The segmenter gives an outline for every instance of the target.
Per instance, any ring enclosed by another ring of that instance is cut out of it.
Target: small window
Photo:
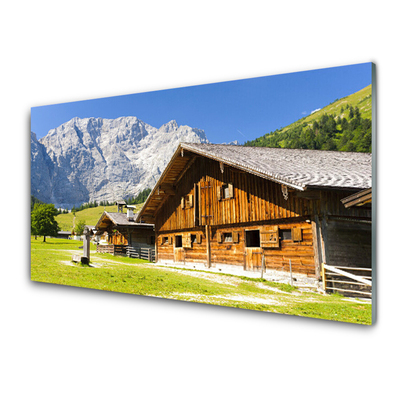
[[[191,194],[184,196],[181,197],[181,208],[184,209],[192,208],[193,206],[193,195]]]
[[[218,188],[217,194],[218,200],[229,199],[233,198],[233,184],[231,183],[227,184],[224,184]]]
[[[191,234],[191,241],[192,245],[193,243],[197,243],[197,235],[195,234]]]
[[[182,235],[176,235],[175,238],[175,248],[181,248],[182,246]]]
[[[162,244],[164,245],[168,245],[169,240],[167,239],[169,239],[167,235],[166,237],[162,237]]]
[[[283,229],[281,230],[280,231],[280,236],[282,240],[292,240],[292,233],[291,229]]]
[[[246,231],[246,247],[260,247],[260,231],[258,230],[249,230],[251,231]]]
[[[224,242],[231,242],[233,241],[232,236],[232,232],[226,232],[228,233],[224,233]]]

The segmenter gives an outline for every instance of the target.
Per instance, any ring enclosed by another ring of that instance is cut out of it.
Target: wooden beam
[[[210,226],[208,225],[205,226],[206,239],[206,243],[207,261],[207,267],[210,268],[211,266],[211,254],[210,237]]]
[[[197,156],[193,156],[191,160],[188,163],[184,169],[180,174],[176,180],[175,182],[176,186],[180,180],[181,180],[184,175],[194,162],[196,160]]]

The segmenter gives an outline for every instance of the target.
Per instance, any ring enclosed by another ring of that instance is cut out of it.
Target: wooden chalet
[[[99,245],[96,249],[100,252],[109,252],[115,254],[115,248],[118,247],[118,253],[126,254],[126,247],[154,248],[155,239],[154,232],[154,225],[152,224],[142,223],[136,222],[136,215],[132,213],[132,209],[128,208],[126,214],[122,211],[118,212],[106,212],[105,210],[94,228],[96,235],[101,235],[102,239],[107,240],[107,245]]]
[[[181,143],[139,213],[137,219],[155,225],[156,260],[160,263],[185,264],[189,266],[201,266],[224,271],[225,267],[239,271],[260,271],[263,263],[266,271],[287,272],[291,269],[294,275],[320,280],[322,263],[340,266],[353,266],[371,268],[371,210],[359,207],[346,208],[340,200],[371,186],[372,173],[371,154],[359,153],[254,147],[230,145]]]

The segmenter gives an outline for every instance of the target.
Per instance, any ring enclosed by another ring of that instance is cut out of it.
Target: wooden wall
[[[257,247],[247,247],[246,240],[246,230],[258,230],[262,233],[265,229],[265,225],[248,225],[244,227],[210,227],[210,257],[211,267],[218,264],[235,265],[250,271],[257,271],[261,270],[262,255],[264,255],[266,268],[289,272],[289,264],[291,260],[293,272],[305,274],[309,276],[315,276],[315,270],[313,240],[311,223],[304,221],[298,221],[270,226],[277,227],[280,233],[284,230],[290,230],[295,227],[301,228],[301,241],[279,239],[278,247],[273,248]],[[158,261],[164,260],[172,262],[197,263],[207,264],[207,243],[205,230],[194,230],[171,233],[160,233],[157,237]],[[176,248],[176,236],[185,236],[186,234],[191,235],[201,236],[200,244],[198,240],[189,247]],[[227,233],[232,234],[232,241],[226,242],[223,237]],[[165,238],[168,238],[168,243],[165,243]]]
[[[156,235],[152,229],[134,228],[118,228],[116,232],[111,231],[108,236],[108,240],[109,244],[124,245],[134,246],[137,245],[143,245],[143,247],[155,247],[151,243],[151,237]]]
[[[326,190],[307,192],[301,192],[290,189],[287,201],[283,196],[280,184],[225,166],[223,174],[218,162],[204,158],[197,158],[179,182],[176,188],[176,195],[168,198],[156,215],[156,228],[159,232],[194,228],[198,226],[210,225],[212,226],[249,223],[299,217],[325,213],[331,215],[367,217],[371,215],[370,211],[360,209],[356,207],[346,209],[339,200],[355,192]],[[218,200],[218,192],[223,184],[233,183],[233,198]],[[192,207],[182,207],[181,199],[190,196],[192,199]]]
[[[364,222],[358,222],[353,220],[339,219],[328,219],[326,225],[326,262],[328,265],[339,266],[358,267],[371,268],[371,262],[372,258],[371,251],[372,242],[371,225]]]

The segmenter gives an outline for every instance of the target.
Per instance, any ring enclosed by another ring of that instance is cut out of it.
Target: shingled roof
[[[364,153],[329,151],[315,150],[254,147],[231,145],[181,143],[183,148],[227,164],[284,184],[300,190],[313,187],[356,188],[366,188],[372,186],[372,158],[370,153]]]
[[[111,221],[114,225],[119,226],[139,227],[142,228],[151,228],[154,226],[151,224],[142,223],[128,220],[126,213],[108,212],[104,211],[102,215],[97,223],[95,227],[96,230],[101,231],[108,225],[107,220]],[[135,216],[136,218],[136,213]]]

